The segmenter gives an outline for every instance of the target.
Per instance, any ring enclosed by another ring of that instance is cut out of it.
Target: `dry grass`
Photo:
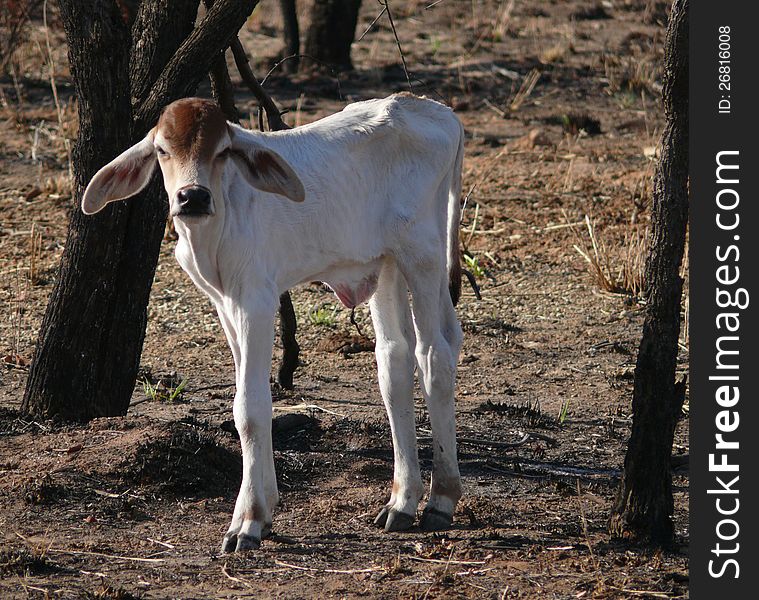
[[[16,268],[11,275],[11,294],[8,300],[8,311],[11,334],[10,339],[10,354],[3,359],[5,363],[14,365],[23,366],[20,356],[22,344],[22,337],[25,330],[24,318],[25,314],[25,302],[27,297],[24,279],[21,273],[21,268]]]
[[[632,229],[626,233],[622,246],[614,249],[600,237],[592,220],[586,214],[585,219],[588,235],[587,240],[573,227],[577,240],[573,247],[587,263],[590,275],[596,285],[602,290],[610,293],[630,295],[637,298],[643,292],[645,267],[648,245],[648,230]]]
[[[28,274],[31,285],[37,285],[41,283],[42,279],[40,275],[40,264],[42,241],[42,234],[33,222],[30,234],[29,243],[29,267]]]
[[[20,72],[16,63],[16,51],[27,41],[30,18],[41,6],[43,0],[0,0],[0,74],[7,74]]]
[[[513,98],[509,103],[509,109],[513,112],[519,110],[519,109],[529,97],[534,89],[539,79],[541,74],[538,69],[532,69],[525,77],[522,82],[519,89]]]
[[[73,190],[72,180],[69,174],[63,175],[51,175],[42,182],[42,190],[51,200],[62,200],[70,198],[72,196]]]
[[[653,57],[649,56],[626,55],[622,57],[610,54],[604,54],[602,58],[605,75],[608,82],[607,93],[612,95],[629,93],[639,97],[642,92],[655,97],[659,86],[658,80],[660,72],[660,67]]]
[[[539,59],[542,64],[549,64],[559,62],[568,51],[568,47],[564,43],[560,42],[543,50],[539,56]]]
[[[492,27],[493,39],[497,41],[505,38],[508,30],[511,19],[511,15],[515,4],[515,0],[510,0],[507,2],[500,1],[498,9],[496,12]]]

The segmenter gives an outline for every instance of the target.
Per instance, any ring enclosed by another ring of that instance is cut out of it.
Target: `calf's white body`
[[[391,498],[375,521],[389,531],[411,528],[424,491],[418,462],[414,422],[413,375],[417,365],[433,433],[433,472],[429,499],[421,520],[424,530],[448,527],[461,492],[455,440],[454,379],[462,337],[449,290],[449,277],[458,278],[458,229],[464,130],[452,111],[439,103],[402,93],[389,98],[356,103],[320,121],[288,131],[257,133],[224,122],[210,102],[192,98],[171,104],[147,138],[98,171],[84,195],[83,211],[96,212],[109,202],[133,195],[148,183],[156,158],[161,167],[179,239],[175,257],[193,281],[214,302],[234,357],[236,372],[234,418],[242,445],[243,477],[231,524],[221,547],[226,551],[254,548],[270,530],[273,509],[278,501],[271,437],[272,406],[269,382],[275,319],[279,294],[301,283],[317,280],[327,283],[348,307],[369,300],[375,332],[379,384],[392,429],[395,464]]]

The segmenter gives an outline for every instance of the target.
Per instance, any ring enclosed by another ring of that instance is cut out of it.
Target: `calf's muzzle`
[[[177,191],[177,201],[178,211],[177,216],[203,216],[212,214],[211,199],[211,191],[205,187],[193,185],[184,187]]]

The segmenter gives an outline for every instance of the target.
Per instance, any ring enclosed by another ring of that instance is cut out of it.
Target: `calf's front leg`
[[[249,299],[225,310],[228,320],[234,327],[239,347],[239,361],[237,377],[237,387],[233,409],[234,419],[241,443],[243,470],[241,487],[237,499],[231,524],[223,540],[222,552],[240,551],[259,547],[262,538],[271,532],[272,512],[279,500],[274,465],[271,430],[272,404],[269,381],[274,333],[274,319],[277,306],[275,295],[274,301],[263,300],[259,297]]]

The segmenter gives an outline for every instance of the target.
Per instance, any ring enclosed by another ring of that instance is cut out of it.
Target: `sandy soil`
[[[373,353],[349,343],[357,333],[335,297],[320,285],[294,291],[303,361],[291,393],[275,388],[275,456],[282,500],[274,521],[274,535],[255,552],[231,556],[218,554],[240,481],[241,459],[231,419],[233,364],[214,310],[174,262],[171,236],[164,242],[152,294],[142,373],[151,385],[170,390],[186,379],[185,388],[171,401],[138,383],[128,415],[75,426],[29,420],[18,412],[36,335],[63,246],[71,203],[65,138],[75,138],[76,107],[65,61],[65,40],[54,22],[50,32],[61,118],[51,93],[44,28],[36,21],[20,55],[18,77],[0,79],[0,214],[0,357],[0,596],[79,598],[337,597],[410,598],[674,598],[688,595],[688,469],[675,471],[677,549],[657,553],[609,539],[605,529],[629,434],[632,375],[643,310],[634,292],[648,222],[653,156],[663,120],[659,103],[666,3],[640,0],[540,2],[481,0],[439,2],[401,0],[390,4],[416,90],[454,106],[467,131],[464,189],[468,193],[461,238],[482,290],[482,301],[466,289],[458,310],[466,336],[459,366],[457,418],[465,493],[450,532],[384,534],[371,521],[388,496],[392,467],[390,437],[377,387]],[[293,124],[308,123],[354,101],[408,89],[392,33],[384,18],[354,48],[356,71],[333,76],[274,74],[267,85]],[[262,73],[279,49],[276,3],[267,2],[246,25],[243,39]],[[587,214],[601,258],[620,294],[604,290],[577,248],[593,256]],[[421,459],[427,477],[431,466],[426,412],[417,392]],[[364,32],[381,8],[365,0],[358,30]],[[677,429],[675,454],[687,454],[687,418]],[[373,337],[365,306],[356,313],[363,334]],[[238,86],[238,105],[253,111],[252,98]],[[683,339],[681,367],[687,369],[687,339]]]

